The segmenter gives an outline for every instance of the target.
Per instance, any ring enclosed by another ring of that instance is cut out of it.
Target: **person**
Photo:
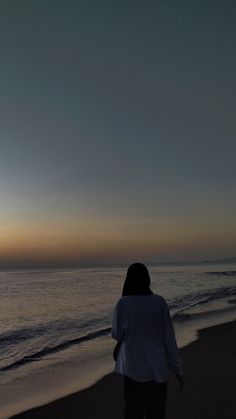
[[[122,296],[116,304],[113,315],[111,335],[117,342],[113,355],[116,362],[115,371],[124,376],[125,419],[165,419],[165,414],[167,387],[167,380],[168,368],[175,373],[182,391],[184,385],[183,364],[177,344],[174,331],[167,304],[164,298],[152,292],[150,288],[150,277],[147,267],[140,263],[134,263],[128,269],[122,292]]]

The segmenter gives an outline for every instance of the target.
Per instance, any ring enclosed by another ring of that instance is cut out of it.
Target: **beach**
[[[235,337],[236,327],[236,321],[227,323],[200,330],[198,340],[190,344],[181,350],[184,361],[186,383],[184,392],[180,395],[177,383],[174,376],[170,375],[168,386],[167,414],[166,419],[233,419],[236,415],[235,391],[236,385],[236,341]],[[86,389],[54,401],[48,404],[11,417],[11,419],[95,419],[122,419],[123,411],[122,377],[113,373],[107,375],[92,386]]]

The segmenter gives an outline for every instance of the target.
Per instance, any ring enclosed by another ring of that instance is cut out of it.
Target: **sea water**
[[[0,402],[1,410],[0,417],[5,417],[35,405],[41,404],[86,387],[113,369],[112,351],[114,344],[110,336],[110,331],[113,309],[121,293],[127,267],[109,267],[66,269],[45,269],[0,271],[0,293],[1,297],[0,316],[0,379],[1,391]],[[153,291],[165,297],[168,303],[176,331],[179,346],[184,346],[197,337],[197,329],[236,318],[236,264],[205,264],[162,265],[149,265]]]

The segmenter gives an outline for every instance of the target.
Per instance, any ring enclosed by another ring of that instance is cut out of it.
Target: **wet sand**
[[[175,377],[170,376],[168,387],[167,419],[234,419],[236,415],[236,399],[235,395],[236,381],[236,321],[201,330],[199,334],[199,340],[185,347],[182,351],[185,367],[186,386],[182,395],[179,392]],[[113,373],[108,375],[89,388],[74,394],[65,397],[45,405],[14,416],[11,419],[105,419],[122,419],[124,406],[122,390],[122,377]]]

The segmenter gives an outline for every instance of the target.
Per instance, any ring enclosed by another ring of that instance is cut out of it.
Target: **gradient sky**
[[[90,0],[39,0],[3,0],[0,4],[0,221],[0,267],[13,266],[69,265],[96,263],[128,263],[136,260],[147,261],[196,260],[236,256],[236,163],[235,119],[236,75],[236,2],[232,0],[152,0],[136,1]]]

